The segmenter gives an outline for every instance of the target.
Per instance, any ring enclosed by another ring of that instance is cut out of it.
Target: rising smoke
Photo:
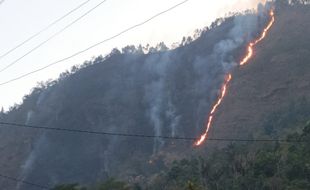
[[[42,151],[44,146],[46,146],[47,141],[45,132],[44,132],[38,136],[38,139],[33,142],[31,142],[31,149],[29,154],[25,160],[23,165],[21,167],[21,171],[19,175],[19,178],[25,180],[31,172],[33,168],[38,155]],[[41,92],[37,100],[35,106],[36,104],[35,109],[39,109],[43,102],[45,97],[48,92],[48,90],[44,90],[46,91]],[[33,110],[29,110],[27,113],[25,124],[30,125],[32,121],[32,120],[35,116],[35,112]],[[16,190],[18,190],[23,189],[24,184],[20,182],[16,184]]]
[[[161,136],[194,136],[203,130],[203,125],[211,106],[217,97],[226,73],[236,66],[238,61],[236,53],[257,33],[259,21],[257,13],[256,14],[238,15],[225,21],[220,25],[211,30],[201,34],[200,38],[179,48],[162,52],[154,52],[147,54],[131,52],[130,54],[114,54],[110,59],[98,61],[98,63],[82,69],[61,82],[51,90],[45,89],[40,95],[31,110],[27,114],[26,124],[30,124],[34,121],[45,121],[45,125],[68,128],[87,129],[99,131],[146,134]],[[56,134],[48,132],[40,135],[25,161],[20,174],[21,179],[26,179],[30,176],[35,176],[36,181],[58,182],[64,179],[78,181],[84,177],[81,171],[93,172],[88,177],[95,180],[98,175],[105,176],[112,176],[117,172],[116,167],[124,167],[118,163],[125,163],[133,156],[133,151],[149,151],[149,156],[156,154],[164,148],[165,142],[162,138],[156,138],[149,143],[142,141],[118,137],[109,137],[99,140],[94,137],[80,135]],[[46,175],[40,166],[49,163],[44,166],[50,175]],[[69,177],[63,173],[69,171],[73,174]]]
[[[165,53],[161,56],[150,56],[146,61],[145,68],[146,72],[155,74],[155,79],[145,86],[145,99],[149,107],[148,116],[150,119],[152,127],[153,125],[154,134],[161,137],[163,129],[163,116],[165,104],[166,93],[165,88],[167,73],[167,67],[169,63],[169,53]],[[161,138],[155,138],[154,140],[153,153],[155,153],[163,146],[164,142]]]

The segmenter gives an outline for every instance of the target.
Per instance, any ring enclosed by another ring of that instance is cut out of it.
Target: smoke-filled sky
[[[175,42],[179,42],[183,36],[187,36],[192,35],[195,29],[201,29],[209,24],[218,17],[224,16],[228,12],[255,8],[259,2],[264,0],[190,0],[188,2],[144,25],[68,61],[60,63],[48,69],[25,78],[0,87],[0,105],[6,110],[15,103],[21,103],[23,96],[28,93],[40,81],[44,81],[57,78],[60,73],[77,64],[81,64],[95,56],[108,54],[114,47],[121,48],[127,45],[149,44],[154,45],[162,41],[169,46]],[[158,13],[182,1],[180,0],[107,0],[106,2],[82,19],[38,49],[25,57],[10,68],[0,73],[0,83],[16,77],[28,72],[44,66],[52,62],[67,56],[109,37]],[[52,0],[54,1],[30,0],[25,1],[19,0],[0,0],[0,55],[17,45],[75,7],[86,0]],[[52,35],[56,32],[75,19],[83,14],[103,0],[92,0],[83,7],[42,34],[15,51],[0,60],[0,70]]]

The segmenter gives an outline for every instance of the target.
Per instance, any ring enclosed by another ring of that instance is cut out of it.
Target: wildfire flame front
[[[232,75],[229,73],[226,77],[223,85],[221,89],[221,93],[217,101],[213,107],[212,108],[209,115],[206,126],[206,130],[205,131],[201,136],[195,143],[195,146],[199,146],[200,145],[207,139],[209,130],[210,130],[214,116],[215,113],[219,105],[220,105],[224,98],[226,94],[228,85],[232,78]],[[239,64],[241,66],[247,64],[253,55],[254,50],[253,49],[254,46],[256,45],[266,37],[266,35],[274,23],[275,21],[274,11],[272,10],[270,10],[270,17],[271,17],[270,21],[263,31],[259,38],[249,43],[248,47],[247,48],[247,52],[246,54]]]

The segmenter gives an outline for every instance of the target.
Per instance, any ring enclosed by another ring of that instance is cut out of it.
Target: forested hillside
[[[205,120],[216,99],[227,72],[232,72],[234,77],[228,88],[228,93],[216,114],[210,137],[214,138],[255,139],[292,139],[296,141],[309,141],[310,98],[310,69],[309,65],[310,41],[310,6],[307,2],[295,1],[289,4],[284,1],[276,1],[265,6],[259,5],[258,12],[252,11],[232,14],[228,17],[218,19],[208,27],[197,31],[193,37],[184,37],[177,47],[170,49],[163,43],[159,43],[157,47],[127,46],[120,50],[114,48],[109,55],[96,57],[61,74],[57,80],[42,82],[24,97],[22,104],[13,106],[9,111],[0,113],[1,122],[19,123],[28,126],[42,126],[51,128],[68,129],[68,132],[4,125],[0,129],[1,171],[16,178],[52,187],[58,184],[81,184],[58,186],[57,190],[73,190],[82,188],[106,190],[120,189],[188,189],[192,190],[209,189],[309,189],[309,154],[308,143],[281,144],[274,142],[263,143],[255,142],[247,143],[212,141],[207,141],[203,146],[194,148],[193,141],[164,139],[158,136],[181,137],[198,137],[204,129]],[[275,8],[276,21],[265,39],[255,49],[255,54],[249,65],[239,68],[237,64],[245,53],[248,43],[259,35],[269,19],[270,8]],[[70,129],[74,130],[157,136],[157,138],[137,138],[122,136],[105,136],[88,133],[72,133]],[[15,189],[24,190],[33,189],[32,185],[3,180],[0,183],[0,189]]]
[[[87,61],[81,66],[73,67],[71,71],[62,73],[58,80],[45,82],[38,85],[29,95],[25,96],[22,104],[12,107],[9,112],[1,114],[1,121],[30,125],[69,129],[131,134],[137,134],[161,136],[197,136],[203,129],[204,119],[217,96],[218,90],[228,69],[233,67],[240,51],[245,44],[260,32],[260,26],[265,24],[268,19],[267,9],[258,14],[248,11],[243,14],[239,13],[226,18],[218,19],[209,27],[195,33],[196,39],[184,38],[177,48],[170,50],[162,43],[153,48],[148,47],[148,52],[144,53],[146,48],[141,46],[128,46],[120,50],[114,49],[107,57],[99,56],[91,61]],[[6,126],[1,128],[1,144],[4,157],[0,158],[0,163],[6,166],[2,171],[23,179],[49,184],[78,181],[82,183],[90,183],[106,179],[111,176],[127,179],[138,179],[142,176],[149,176],[176,159],[187,157],[184,151],[191,153],[192,142],[186,141],[172,141],[159,138],[137,138],[113,136],[102,136],[79,133],[73,133]],[[15,188],[20,189],[32,188],[19,183]],[[16,185],[10,182],[4,182],[4,186],[9,185]],[[150,160],[156,164],[150,165]]]
[[[216,149],[212,155],[208,157],[204,157],[200,156],[173,162],[170,168],[162,171],[149,181],[143,188],[138,184],[132,184],[110,179],[104,183],[95,185],[88,189],[108,190],[112,189],[123,190],[137,190],[141,189],[160,190],[198,190],[213,189],[224,190],[228,189],[237,190],[255,189],[298,190],[305,190],[310,188],[310,148],[310,121],[308,121],[300,134],[296,133],[288,135],[285,139],[291,143],[272,143],[268,142],[263,144],[259,142],[241,143],[230,143],[227,147],[220,149]],[[83,188],[77,184],[73,185],[58,185],[54,190],[77,190]]]
[[[265,39],[256,48],[255,54],[251,62],[245,67],[235,69],[233,72],[234,77],[229,88],[229,92],[225,98],[223,105],[219,109],[210,135],[219,138],[258,137],[264,136],[274,138],[278,138],[296,130],[298,126],[300,130],[304,124],[310,117],[310,85],[309,81],[310,77],[310,59],[309,55],[310,51],[310,19],[309,21],[310,13],[309,4],[291,6],[283,4],[279,4],[276,8],[276,22]]]

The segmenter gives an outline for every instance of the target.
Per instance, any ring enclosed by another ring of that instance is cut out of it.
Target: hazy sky
[[[136,45],[140,44],[144,45],[148,44],[155,45],[163,40],[168,45],[180,41],[183,36],[191,35],[195,29],[202,28],[209,25],[216,17],[223,16],[230,11],[244,10],[250,8],[255,8],[260,0],[190,0],[190,1],[144,25],[129,32],[113,40],[103,44],[91,50],[68,61],[60,63],[48,69],[25,78],[0,87],[0,105],[7,109],[15,103],[21,103],[23,96],[29,93],[31,89],[40,81],[44,81],[57,78],[60,73],[95,56],[108,54],[112,48],[116,47],[120,48],[130,44]],[[24,58],[12,67],[0,73],[0,83],[46,65],[111,36],[125,29],[146,19],[155,14],[168,8],[182,0],[108,0],[95,10],[59,35],[35,51]],[[29,37],[72,9],[86,0],[0,0],[0,55]],[[17,50],[0,60],[0,69],[1,69],[40,43],[48,38],[67,24],[71,22],[78,17],[103,0],[92,0],[76,12]]]

